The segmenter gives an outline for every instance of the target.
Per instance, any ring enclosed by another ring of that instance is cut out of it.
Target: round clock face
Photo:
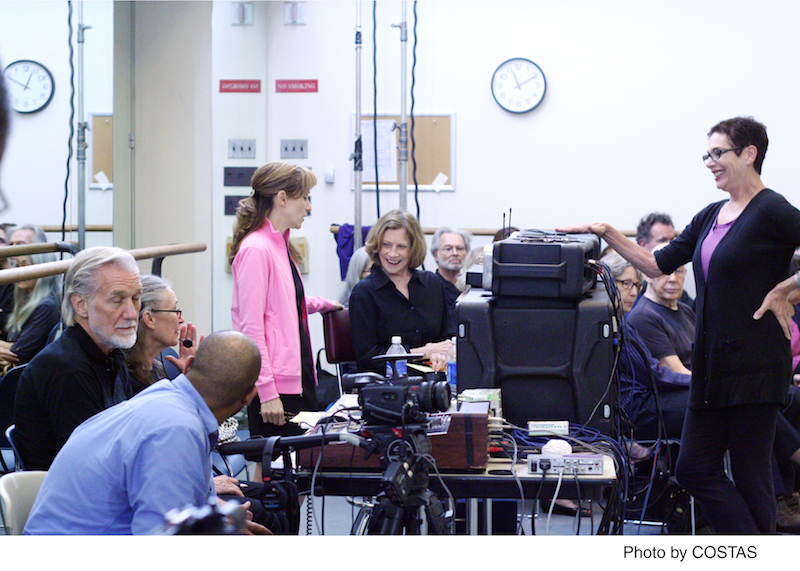
[[[41,64],[31,60],[19,60],[8,65],[3,72],[10,105],[15,110],[21,113],[31,113],[41,110],[49,104],[53,96],[54,90],[53,76],[47,68]]]
[[[515,113],[525,113],[535,108],[543,99],[546,89],[546,82],[544,74],[537,64],[527,59],[521,58],[512,58],[501,64],[494,73],[491,86],[493,95],[497,103],[506,110]]]

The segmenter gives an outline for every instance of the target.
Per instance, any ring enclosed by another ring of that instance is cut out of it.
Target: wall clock
[[[512,58],[501,64],[493,74],[491,85],[492,93],[497,103],[505,110],[515,113],[524,113],[532,110],[542,101],[546,90],[546,80],[544,74],[537,64],[525,58]]]
[[[54,92],[54,81],[51,72],[43,65],[37,62],[29,60],[19,60],[9,64],[3,72],[10,105],[16,111],[22,113],[33,113],[43,109],[51,102]]]

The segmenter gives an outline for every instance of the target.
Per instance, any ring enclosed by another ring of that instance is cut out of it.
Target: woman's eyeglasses
[[[168,309],[150,309],[152,310],[148,310],[152,313],[163,312],[167,312],[176,313],[177,317],[180,318],[182,317],[182,309],[166,310]]]
[[[736,147],[738,148],[724,149],[715,149],[711,150],[708,154],[703,155],[703,163],[707,162],[709,159],[713,159],[715,162],[719,160],[722,155],[728,152],[733,151],[737,151],[742,149],[745,147]]]
[[[641,287],[641,282],[630,280],[617,280],[616,282],[624,291],[630,291],[633,287],[638,291]]]

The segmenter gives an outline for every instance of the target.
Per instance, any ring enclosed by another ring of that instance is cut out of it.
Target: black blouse
[[[448,308],[443,288],[439,278],[431,272],[411,270],[412,276],[408,286],[409,298],[400,293],[379,265],[373,265],[370,275],[357,283],[351,294],[349,306],[352,336],[359,370],[382,371],[384,367],[376,365],[371,360],[373,356],[385,354],[391,342],[391,336],[400,335],[406,349],[422,346],[429,342],[437,342],[449,338],[453,335],[448,324]]]

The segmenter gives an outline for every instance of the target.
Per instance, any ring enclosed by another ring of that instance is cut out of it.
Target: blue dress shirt
[[[165,514],[175,508],[203,505],[215,498],[210,453],[216,442],[218,426],[216,418],[189,380],[182,374],[173,381],[162,380],[132,398],[92,417],[76,429],[56,457],[44,481],[23,533],[53,535],[148,534],[156,532],[163,526]]]

